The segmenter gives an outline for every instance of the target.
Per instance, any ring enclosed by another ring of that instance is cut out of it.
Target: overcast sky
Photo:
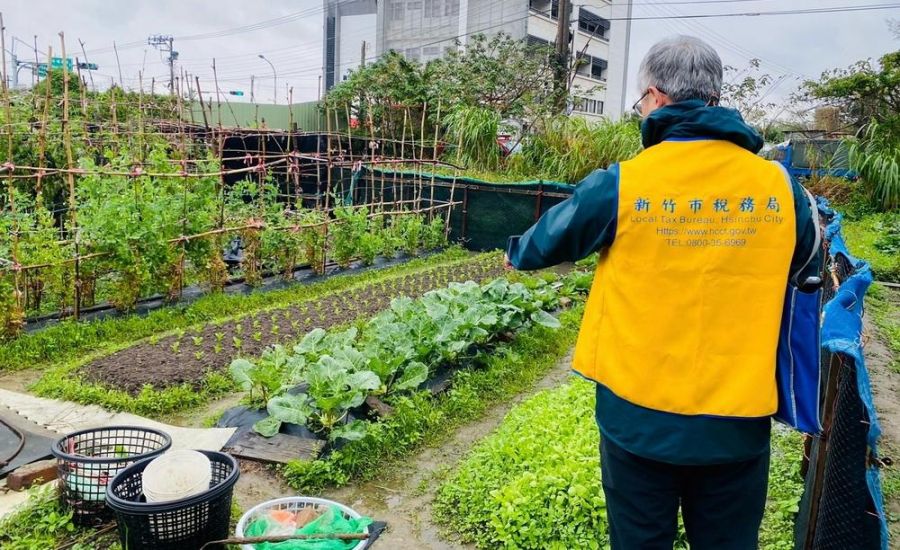
[[[175,48],[179,53],[178,68],[200,77],[203,90],[214,90],[212,60],[215,56],[220,90],[243,90],[249,100],[251,74],[256,76],[256,100],[272,101],[273,83],[271,67],[257,55],[264,54],[277,69],[279,104],[287,98],[286,86],[292,86],[294,102],[315,99],[322,62],[322,0],[269,1],[227,0],[0,0],[6,28],[7,49],[12,49],[11,36],[18,38],[13,49],[20,59],[34,59],[34,35],[42,58],[50,45],[58,57],[61,45],[57,32],[65,31],[67,56],[84,58],[78,40],[84,40],[88,61],[101,65],[93,76],[98,86],[119,78],[112,42],[117,42],[125,87],[137,88],[139,71],[143,70],[146,88],[154,76],[160,90],[168,79],[168,67],[159,51],[146,45],[148,35],[160,33],[176,36]],[[771,16],[688,19],[670,19],[676,15],[779,11],[796,9],[900,4],[897,0],[634,0],[629,85],[629,93],[636,94],[634,79],[636,67],[652,43],[665,36],[678,33],[698,35],[716,47],[725,63],[743,69],[754,56],[762,60],[764,71],[780,79],[769,97],[781,98],[796,89],[798,79],[817,77],[821,71],[900,49],[900,42],[889,32],[886,19],[900,19],[900,8],[872,11]],[[19,79],[30,84],[31,72],[22,69]],[[646,17],[669,17],[664,20],[637,20]]]

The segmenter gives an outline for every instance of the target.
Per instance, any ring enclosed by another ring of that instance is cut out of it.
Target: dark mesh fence
[[[877,470],[877,441],[879,430],[870,392],[862,347],[862,300],[872,277],[867,264],[852,257],[846,249],[840,231],[840,217],[824,204],[821,208],[828,224],[826,235],[828,251],[825,269],[822,375],[822,414],[824,431],[821,435],[808,438],[805,468],[805,488],[795,529],[795,548],[800,549],[835,550],[871,550],[887,549],[887,534]]]
[[[387,187],[402,189],[405,196],[410,196],[418,186],[422,188],[421,194],[429,199],[433,196],[435,201],[460,203],[452,209],[450,240],[462,242],[469,250],[487,250],[506,247],[508,236],[522,234],[547,210],[570,196],[575,187],[554,182],[535,182],[496,184],[467,178],[437,177],[412,173],[379,172],[374,172],[374,178],[367,176],[361,177],[363,187],[367,188],[373,184],[380,189],[381,177],[388,183]]]

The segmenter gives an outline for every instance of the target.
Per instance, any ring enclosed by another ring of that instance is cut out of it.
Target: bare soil
[[[289,307],[271,310],[226,322],[209,324],[200,329],[145,341],[87,364],[79,371],[87,381],[106,385],[136,394],[146,385],[159,389],[185,383],[199,386],[207,372],[224,370],[236,356],[259,356],[265,348],[275,344],[293,342],[314,328],[329,328],[371,316],[388,307],[393,297],[404,296],[417,297],[432,289],[443,287],[454,281],[485,280],[499,275],[504,271],[498,260],[487,264],[479,262],[442,266],[330,295],[316,301],[305,301]]]
[[[890,367],[893,359],[891,351],[880,338],[877,328],[873,325],[870,319],[866,318],[864,332],[867,337],[865,348],[865,353],[867,368],[870,374],[873,396],[882,432],[881,455],[891,457],[893,461],[892,472],[888,471],[895,476],[899,475],[896,469],[900,468],[900,374]],[[886,498],[885,504],[889,517],[892,547],[896,547],[897,543],[900,539],[900,496],[895,495],[891,498]],[[896,324],[900,324],[900,307],[895,307],[892,314],[892,321]],[[891,292],[889,300],[900,306],[900,292]]]
[[[473,547],[445,538],[439,527],[432,522],[431,504],[442,479],[463,458],[470,452],[474,444],[486,436],[500,424],[512,407],[535,392],[561,385],[569,375],[571,355],[562,360],[529,391],[521,394],[514,399],[490,409],[481,420],[462,427],[439,446],[428,448],[374,480],[325,491],[319,496],[340,502],[373,519],[387,522],[387,529],[372,547],[376,549],[448,550]],[[272,469],[245,462],[235,492],[236,501],[245,510],[262,501],[295,494]]]

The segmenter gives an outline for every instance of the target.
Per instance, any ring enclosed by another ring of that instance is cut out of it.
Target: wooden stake
[[[6,62],[5,29],[2,13],[0,13],[0,50],[2,50],[2,85],[7,143],[7,162],[12,166],[14,159],[13,132],[10,95],[8,85],[8,66]],[[25,325],[22,285],[22,274],[21,270],[16,270],[13,277],[14,283],[14,305],[6,327],[2,327],[12,335],[17,335]],[[19,233],[20,229],[16,207],[13,167],[5,171],[7,175],[7,190],[11,213],[14,221],[13,226],[11,258],[15,266],[19,264]]]
[[[77,210],[74,172],[67,172],[69,215],[70,224],[69,231],[74,237],[76,260],[74,264],[74,292],[73,315],[76,320],[80,317],[81,293],[81,267],[78,258],[80,254],[79,247],[79,235],[77,221]],[[64,93],[63,104],[63,122],[62,120],[64,145],[66,151],[67,167],[71,170],[74,166],[74,162],[71,143],[71,131],[69,117],[69,76],[67,64],[63,61],[63,89]],[[64,61],[66,58],[64,33],[60,31],[59,35],[61,42],[61,53]]]

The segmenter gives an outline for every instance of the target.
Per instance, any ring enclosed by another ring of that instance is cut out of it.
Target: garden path
[[[879,335],[870,318],[865,317],[864,333],[868,336],[865,347],[866,364],[870,375],[874,401],[878,413],[879,421],[882,430],[881,455],[893,457],[894,462],[890,475],[895,478],[900,475],[896,470],[900,468],[900,372],[891,368],[892,356],[891,352]],[[888,493],[885,498],[885,505],[889,515],[889,527],[893,541],[900,541],[900,495]],[[894,322],[900,324],[900,318],[896,318]]]
[[[425,449],[401,465],[392,468],[381,477],[365,482],[326,491],[322,496],[345,504],[362,514],[387,523],[388,527],[372,547],[376,550],[385,549],[414,548],[424,550],[448,550],[472,547],[442,538],[440,528],[432,522],[431,504],[443,476],[471,451],[473,446],[500,424],[512,407],[538,391],[559,386],[570,376],[571,352],[528,391],[521,393],[513,399],[489,409],[482,419],[459,428],[445,441],[439,445]],[[243,510],[267,499],[297,494],[268,469],[244,462],[242,466],[242,475],[238,482],[235,498]]]

